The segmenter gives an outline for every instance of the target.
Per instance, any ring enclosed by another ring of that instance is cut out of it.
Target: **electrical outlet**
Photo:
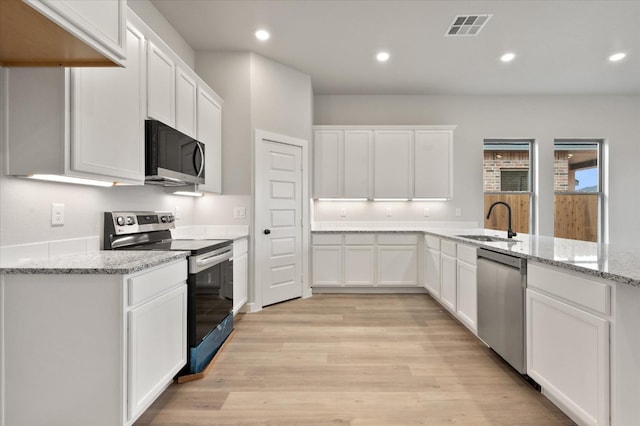
[[[181,219],[181,210],[180,206],[175,206],[174,212],[175,218],[176,220]]]
[[[340,213],[339,211],[340,217],[346,217],[347,215],[347,213],[346,208],[340,208]]]
[[[424,208],[423,212],[423,216],[425,217],[429,217],[430,215],[430,208]]]
[[[233,215],[234,219],[244,219],[246,216],[246,208],[244,207],[236,207],[235,206]]]
[[[461,208],[456,208],[455,211],[455,215],[456,217],[460,217],[461,215]]]
[[[390,208],[386,208],[386,213],[385,213],[387,217],[391,217],[392,215],[392,209]]]
[[[51,226],[64,226],[64,204],[60,203],[51,203]]]

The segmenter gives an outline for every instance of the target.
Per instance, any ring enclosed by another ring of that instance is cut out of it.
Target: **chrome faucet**
[[[508,210],[508,223],[507,238],[511,238],[517,235],[512,229],[512,211],[510,205],[505,202],[501,201],[497,201],[497,202],[492,203],[489,209],[487,214],[486,219],[489,219],[493,209],[495,205],[504,205]]]

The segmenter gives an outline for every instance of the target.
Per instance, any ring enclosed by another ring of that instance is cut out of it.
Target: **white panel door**
[[[312,252],[313,271],[312,284],[315,286],[341,286],[345,283],[342,277],[342,263],[343,257],[342,246],[319,245],[313,247]]]
[[[175,117],[175,128],[186,135],[197,138],[196,119],[196,92],[197,88],[195,80],[182,69],[178,66],[176,69],[176,94]]]
[[[167,55],[151,42],[148,42],[147,51],[147,114],[149,118],[156,119],[171,127],[175,127],[175,62]]]
[[[443,305],[454,313],[456,312],[457,286],[456,274],[457,264],[457,259],[441,252],[441,288],[440,299]]]
[[[374,198],[411,198],[413,194],[413,130],[381,130],[374,133]]]
[[[142,184],[144,180],[144,79],[145,65],[143,36],[131,27],[127,32],[127,57],[124,68],[71,68],[72,109],[71,130],[71,170],[114,177],[114,180],[124,180],[129,182]]]
[[[476,279],[477,266],[457,260],[457,308],[456,313],[459,319],[463,322],[475,333],[477,333],[477,277]]]
[[[425,248],[425,287],[435,299],[440,299],[441,287],[440,267],[441,269],[440,251],[430,248]]]
[[[378,245],[378,284],[384,286],[417,286],[417,246],[396,246]]]
[[[344,184],[344,191],[343,196],[346,198],[371,198],[373,194],[371,190],[372,178],[372,166],[373,132],[366,130],[346,130],[344,133],[344,169],[343,174]]]
[[[205,185],[199,185],[199,189],[206,192],[222,194],[222,112],[220,104],[217,102],[213,94],[201,87],[197,89],[197,139],[205,144]]]
[[[350,286],[373,286],[375,283],[374,270],[375,272],[375,253],[374,246],[357,245],[345,246],[344,250],[345,268],[345,285]]]
[[[302,147],[263,140],[261,146],[261,159],[264,187],[261,195],[263,199],[262,205],[266,207],[262,222],[266,228],[257,231],[263,233],[262,282],[262,306],[264,306],[302,296],[302,169],[301,165]]]
[[[342,184],[342,153],[343,131],[339,130],[318,130],[314,132],[314,153],[313,157],[314,171],[314,198],[336,198],[341,197],[343,193]]]
[[[609,425],[609,321],[527,288],[526,293],[527,307],[527,374],[539,383],[545,391],[566,406],[582,423],[592,425]]]
[[[419,198],[452,198],[452,152],[453,138],[452,131],[418,130],[415,133],[415,173],[415,182],[414,197]]]

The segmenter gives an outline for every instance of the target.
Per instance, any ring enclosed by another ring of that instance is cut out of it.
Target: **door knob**
[[[266,229],[262,232],[266,235],[268,235],[272,232],[271,231],[270,229]]]

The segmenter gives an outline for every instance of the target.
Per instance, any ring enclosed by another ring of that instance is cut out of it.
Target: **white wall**
[[[640,178],[640,169],[637,164],[640,152],[640,96],[343,96],[321,95],[314,98],[314,125],[339,124],[452,124],[458,126],[454,134],[454,199],[438,206],[432,220],[446,220],[483,221],[482,172],[482,148],[484,138],[530,138],[536,141],[539,157],[539,232],[544,235],[553,235],[553,138],[603,138],[607,141],[610,163],[609,178],[610,242],[636,241],[640,233],[640,221],[634,219],[640,208],[640,199],[634,195]],[[381,209],[362,202],[363,206],[350,206],[346,220],[381,220]],[[340,220],[336,206],[315,203],[314,220]],[[403,220],[424,220],[421,208],[409,208],[398,214]],[[463,216],[455,217],[455,208],[460,208]]]

